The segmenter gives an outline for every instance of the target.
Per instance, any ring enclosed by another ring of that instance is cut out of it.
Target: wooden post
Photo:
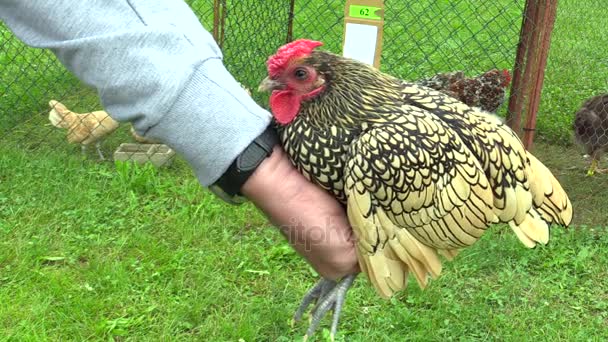
[[[528,88],[530,71],[529,70],[523,71],[531,65],[526,65],[526,56],[529,51],[529,47],[531,44],[531,39],[534,28],[534,23],[532,18],[535,16],[536,9],[535,0],[527,0],[522,19],[522,27],[520,33],[520,40],[518,45],[516,58],[514,68],[507,115],[507,123],[517,134],[521,136],[521,115],[523,111],[525,96],[524,90]]]
[[[219,35],[220,23],[219,25],[220,19],[220,1],[222,0],[214,0],[213,9],[213,30],[212,34],[217,44],[218,42],[219,44]]]
[[[294,16],[295,0],[291,0],[288,15],[288,29],[287,33],[286,42],[287,43],[291,42],[293,39],[293,28]]]
[[[224,41],[224,33],[226,14],[226,4],[225,0],[214,0],[213,26],[213,36],[216,42],[221,49]]]
[[[539,107],[551,35],[554,25],[558,0],[528,0],[526,4],[515,64],[513,81],[507,119],[509,125],[523,140],[525,147],[531,150],[535,132],[537,111]],[[523,116],[525,120],[525,125],[522,132],[521,125]]]
[[[528,111],[526,117],[526,125],[524,128],[524,144],[529,151],[532,147],[536,125],[537,114],[541,97],[549,48],[550,48],[551,34],[553,30],[556,16],[558,0],[547,0],[542,9],[542,16],[539,15],[539,21],[544,24],[539,36],[540,45],[538,49],[540,51],[537,62],[536,75],[532,75],[537,79],[533,86],[533,93],[528,106]]]

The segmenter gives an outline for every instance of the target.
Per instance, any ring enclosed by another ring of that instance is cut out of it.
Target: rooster
[[[430,278],[437,278],[443,269],[439,254],[451,259],[462,249],[475,243],[490,225],[503,222],[509,225],[523,244],[529,248],[549,242],[549,225],[554,223],[566,226],[571,222],[572,207],[567,195],[550,171],[524,148],[517,135],[493,115],[465,104],[440,92],[392,77],[365,64],[317,49],[322,43],[309,40],[298,40],[282,46],[267,62],[268,76],[260,85],[260,91],[271,91],[270,106],[283,146],[296,168],[307,178],[335,196],[344,205],[356,239],[356,249],[360,267],[380,296],[387,298],[406,287],[411,272],[421,287],[426,287]],[[335,335],[344,298],[357,275],[348,275],[338,282],[322,279],[304,298],[294,317],[297,322],[311,302],[317,302],[305,337],[312,335],[327,312],[333,308],[331,336]]]
[[[462,71],[437,74],[430,78],[419,80],[416,83],[442,92],[457,99],[471,107],[478,107],[485,111],[491,112],[495,112],[505,100],[506,96],[506,89],[509,85],[511,81],[511,76],[508,70],[503,70],[493,69],[473,78],[466,77]]]
[[[49,120],[53,126],[67,130],[67,139],[69,143],[77,143],[81,144],[82,155],[86,155],[87,146],[94,143],[98,154],[101,160],[105,159],[100,149],[101,141],[117,129],[120,124],[111,118],[105,111],[97,111],[81,114],[70,111],[65,105],[53,99],[49,103],[51,110],[49,113]]]
[[[573,125],[575,140],[586,149],[586,153],[590,155],[592,160],[587,175],[592,176],[595,172],[602,173],[607,173],[608,169],[599,169],[599,162],[604,152],[608,151],[608,94],[603,94],[591,98],[586,101],[576,113]]]

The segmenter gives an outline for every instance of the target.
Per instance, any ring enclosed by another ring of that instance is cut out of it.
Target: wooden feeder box
[[[125,161],[133,161],[139,164],[152,163],[155,167],[169,166],[171,163],[175,154],[173,150],[166,145],[162,144],[150,144],[128,143],[122,143],[114,153],[114,160]]]

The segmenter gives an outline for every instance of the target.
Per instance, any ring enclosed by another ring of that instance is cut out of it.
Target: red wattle
[[[289,90],[276,90],[272,92],[270,99],[270,107],[273,114],[277,122],[283,125],[286,125],[293,121],[299,111],[300,107],[301,98]]]

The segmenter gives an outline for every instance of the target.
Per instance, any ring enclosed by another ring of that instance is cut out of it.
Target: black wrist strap
[[[273,127],[269,126],[266,130],[251,143],[233,162],[227,170],[210,188],[213,192],[213,188],[219,188],[224,194],[228,196],[227,200],[224,195],[220,197],[230,203],[233,203],[230,199],[241,195],[240,190],[243,185],[253,173],[257,167],[261,164],[263,160],[270,156],[275,145],[279,143],[277,134]]]

